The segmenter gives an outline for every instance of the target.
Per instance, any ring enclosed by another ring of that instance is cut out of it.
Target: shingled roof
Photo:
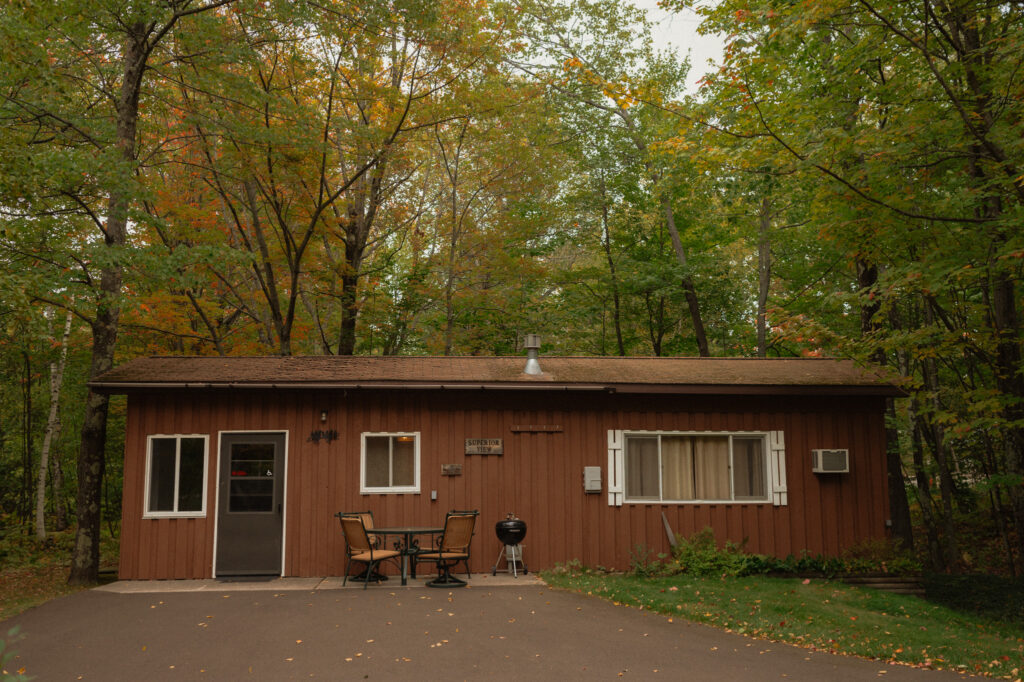
[[[160,356],[135,359],[111,370],[89,383],[92,388],[106,393],[123,393],[139,389],[184,388],[367,388],[586,390],[641,393],[748,394],[753,393],[901,395],[901,391],[878,373],[847,360],[819,358],[768,358],[540,357],[543,374],[536,376],[524,374],[525,357],[309,356],[273,357],[190,357]]]

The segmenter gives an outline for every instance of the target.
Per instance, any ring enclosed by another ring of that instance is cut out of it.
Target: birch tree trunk
[[[68,345],[72,322],[72,314],[70,310],[66,314],[64,329],[61,340],[59,361],[50,363],[50,407],[41,450],[36,492],[35,531],[36,538],[41,541],[46,538],[45,517],[45,496],[47,475],[49,468],[50,449],[54,440],[58,437],[61,426],[59,416],[59,406],[60,394],[67,357]]]

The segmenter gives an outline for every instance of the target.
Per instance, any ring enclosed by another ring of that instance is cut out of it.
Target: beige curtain
[[[681,437],[663,436],[661,440],[662,472],[662,494],[664,500],[694,500],[694,477],[692,441],[690,437]]]
[[[737,499],[763,499],[767,498],[765,463],[765,458],[763,452],[763,438],[733,438],[734,494]]]
[[[707,500],[730,500],[729,463],[729,446],[728,437],[702,436],[693,438],[695,493],[696,499]]]
[[[415,436],[410,436],[393,437],[392,450],[392,486],[415,486]]]
[[[364,484],[368,487],[388,487],[390,483],[389,446],[390,436],[366,436],[365,441],[365,459]]]
[[[658,498],[659,494],[658,467],[658,439],[654,437],[628,437],[626,443],[625,461],[626,487],[626,496],[632,498]]]

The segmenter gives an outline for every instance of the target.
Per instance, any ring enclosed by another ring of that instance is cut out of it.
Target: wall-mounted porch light
[[[320,412],[320,421],[324,424],[327,420],[328,414],[328,410],[324,409],[323,408]]]

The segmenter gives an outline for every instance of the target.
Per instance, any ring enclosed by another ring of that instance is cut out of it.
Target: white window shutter
[[[624,487],[623,482],[623,456],[624,438],[622,430],[608,430],[608,505],[613,506],[621,506],[623,502]]]
[[[785,445],[783,431],[770,431],[769,436],[769,461],[773,506],[786,506],[788,502],[788,496],[786,480]]]

